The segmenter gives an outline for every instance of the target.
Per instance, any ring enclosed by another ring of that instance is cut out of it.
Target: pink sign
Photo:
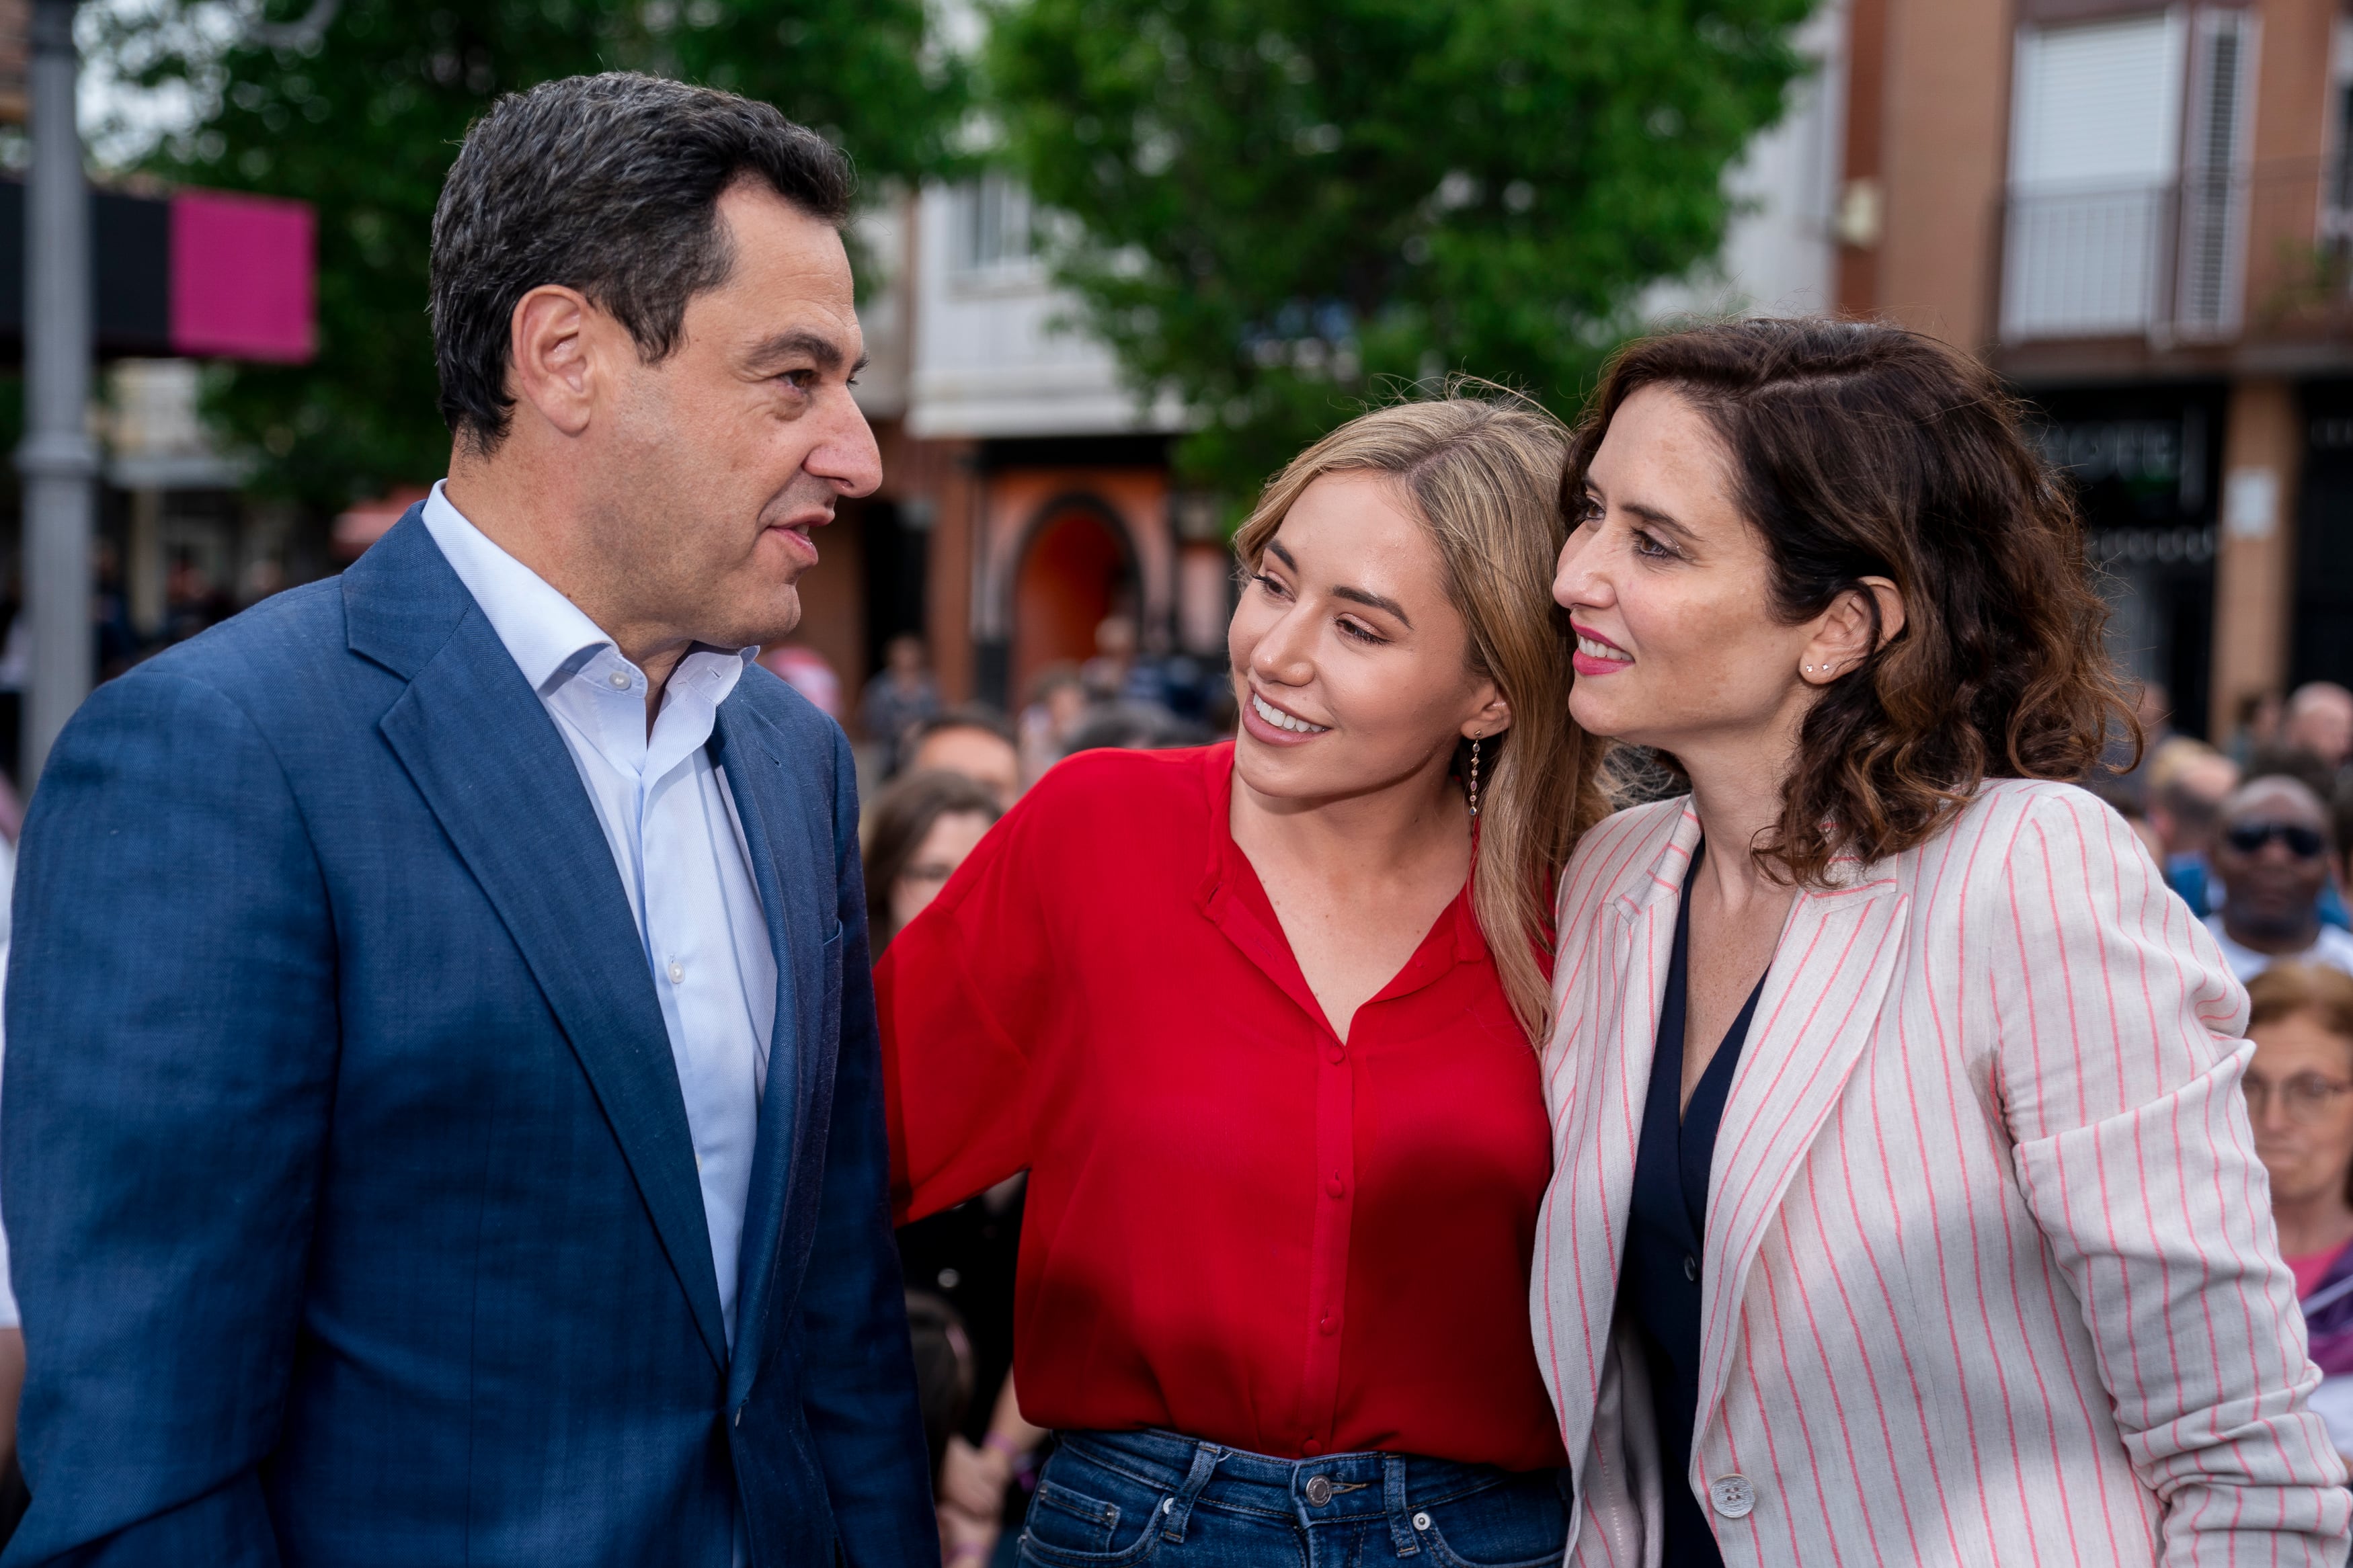
[[[313,209],[302,203],[209,191],[184,191],[171,196],[171,321],[174,349],[180,354],[280,363],[306,363],[315,353],[314,271],[315,235]]]

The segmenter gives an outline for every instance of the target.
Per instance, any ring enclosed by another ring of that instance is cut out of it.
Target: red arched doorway
[[[1116,528],[1097,510],[1077,505],[1054,509],[1032,534],[1019,564],[1014,595],[1011,704],[1018,710],[1038,672],[1057,660],[1083,661],[1094,653],[1094,632],[1102,620],[1133,598],[1129,553]]]

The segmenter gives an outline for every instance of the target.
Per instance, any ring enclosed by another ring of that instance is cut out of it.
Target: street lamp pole
[[[27,182],[25,272],[26,436],[16,455],[23,487],[26,530],[26,601],[31,631],[31,658],[24,716],[20,780],[27,789],[36,782],[56,736],[94,685],[95,652],[91,616],[91,542],[98,451],[87,427],[93,348],[90,209],[77,118],[78,57],[72,35],[78,0],[34,0],[31,18],[29,86],[33,156]]]

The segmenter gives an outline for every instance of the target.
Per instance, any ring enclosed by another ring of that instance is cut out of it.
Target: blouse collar
[[[1230,835],[1235,743],[1226,741],[1201,752],[1208,849],[1196,900],[1205,917],[1219,927],[1234,945],[1328,1033],[1331,1026],[1304,977],[1255,868]],[[1366,1006],[1413,993],[1439,981],[1459,965],[1489,962],[1489,952],[1475,919],[1467,881],[1397,974],[1366,1003]]]

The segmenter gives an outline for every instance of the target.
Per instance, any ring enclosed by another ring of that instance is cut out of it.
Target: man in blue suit
[[[814,531],[881,479],[876,445],[848,389],[862,351],[841,239],[849,173],[835,150],[763,104],[638,76],[561,80],[501,101],[470,133],[446,184],[433,231],[432,311],[444,410],[456,436],[449,479],[341,578],[282,595],[101,689],[63,733],[25,830],[8,993],[4,1193],[31,1363],[21,1431],[33,1503],[6,1563],[243,1565],[927,1565],[938,1558],[893,1241],[850,757],[841,732],[751,659],[795,625]]]

